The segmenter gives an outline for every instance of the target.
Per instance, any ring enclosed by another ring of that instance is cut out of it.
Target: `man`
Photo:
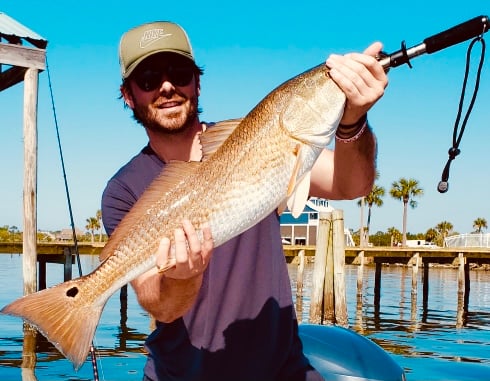
[[[281,241],[279,221],[275,212],[254,227],[217,248],[213,248],[212,232],[204,228],[202,242],[189,221],[182,221],[182,229],[175,230],[175,248],[170,248],[169,239],[162,239],[159,249],[157,267],[131,282],[139,302],[157,321],[157,328],[147,339],[148,360],[145,369],[145,380],[204,380],[253,381],[322,380],[321,376],[312,368],[303,354],[293,304],[289,279]],[[201,160],[200,133],[213,125],[200,122],[198,103],[202,71],[196,64],[188,37],[180,26],[169,22],[154,22],[135,27],[122,36],[119,50],[122,75],[121,95],[127,106],[132,109],[135,120],[144,127],[150,143],[115,174],[105,189],[102,202],[103,221],[107,232],[111,233],[150,183],[165,167],[170,160]],[[387,81],[384,71],[374,57],[381,49],[381,43],[375,43],[362,54],[332,55],[327,60],[331,77],[347,95],[345,111],[338,129],[335,151],[325,149],[312,170],[311,195],[331,199],[351,199],[370,193],[374,179],[376,146],[375,139],[366,121],[366,113],[383,94]],[[170,255],[175,255],[177,265],[163,274],[158,267],[165,264]]]

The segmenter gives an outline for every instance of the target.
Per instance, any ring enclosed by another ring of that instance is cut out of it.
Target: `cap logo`
[[[152,44],[153,43],[163,38],[164,38],[168,37],[172,35],[171,33],[164,33],[164,30],[161,28],[155,28],[157,29],[146,30],[140,40],[140,48],[145,48]]]

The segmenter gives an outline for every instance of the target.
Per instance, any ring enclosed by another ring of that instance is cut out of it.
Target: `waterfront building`
[[[280,217],[281,233],[283,244],[300,245],[316,245],[319,216],[319,212],[330,212],[334,210],[334,208],[330,206],[328,200],[319,198],[310,198],[307,203],[302,213],[295,219],[287,208]],[[354,246],[354,242],[350,230],[344,227],[345,242],[346,246]]]

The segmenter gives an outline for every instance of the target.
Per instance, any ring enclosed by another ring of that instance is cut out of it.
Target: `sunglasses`
[[[192,81],[194,74],[194,68],[191,66],[165,66],[167,67],[160,66],[156,67],[149,67],[136,72],[133,78],[138,87],[143,91],[148,92],[155,90],[161,86],[164,76],[166,75],[168,81],[177,86],[187,86]]]

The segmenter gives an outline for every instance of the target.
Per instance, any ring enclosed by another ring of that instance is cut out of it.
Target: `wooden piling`
[[[425,323],[425,319],[428,308],[428,303],[429,283],[429,263],[427,262],[423,262],[423,299],[422,306],[423,304],[424,318],[423,320]]]
[[[459,293],[457,295],[457,303],[456,324],[456,328],[461,328],[464,326],[465,322],[464,301],[464,295]]]
[[[24,321],[23,328],[24,337],[23,344],[22,361],[21,368],[26,369],[34,369],[36,365],[37,360],[36,349],[36,344],[37,330],[32,326]]]
[[[420,254],[417,252],[412,256],[411,261],[412,268],[411,285],[411,312],[410,319],[412,323],[411,326],[411,331],[414,332],[418,330],[417,315],[417,310],[418,288],[418,272],[420,265],[421,261]]]
[[[312,281],[312,290],[310,302],[310,307],[309,322],[313,324],[322,324],[322,311],[324,291],[325,273],[327,258],[327,252],[329,233],[331,226],[332,216],[331,212],[319,212],[319,221],[315,254],[315,260]]]
[[[376,306],[379,310],[380,302],[380,297],[381,279],[382,263],[380,262],[376,262],[375,265],[375,272],[374,293],[374,305],[376,309]]]
[[[411,294],[413,295],[417,295],[418,281],[418,271],[420,264],[420,257],[419,253],[415,253],[412,258],[412,269],[411,290]]]
[[[358,264],[357,273],[357,299],[362,298],[363,283],[364,265],[365,259],[364,255],[364,251],[360,251],[357,257]]]
[[[459,253],[458,258],[459,263],[458,264],[458,270],[457,281],[458,285],[457,298],[457,309],[456,324],[456,328],[462,328],[464,324],[464,306],[465,284],[465,258],[463,253]]]
[[[345,252],[344,248],[345,242],[344,234],[343,211],[337,210],[332,212],[321,212],[319,215],[319,223],[317,237],[317,242],[313,275],[312,294],[310,302],[310,313],[309,322],[315,324],[322,324],[327,323],[347,326],[348,322],[347,313],[345,285]]]
[[[411,331],[414,332],[418,330],[417,313],[417,294],[413,294],[412,292],[411,297],[411,317],[410,319],[412,323],[411,326]]]
[[[364,330],[363,319],[363,286],[364,262],[365,260],[364,255],[364,251],[360,251],[357,257],[358,266],[357,271],[357,279],[356,302],[356,328],[361,334]]]
[[[335,324],[346,327],[348,326],[348,321],[346,295],[345,284],[345,259],[344,246],[345,244],[343,210],[334,210],[332,213],[332,226],[333,224],[332,235],[333,258],[334,264],[334,312]]]
[[[458,257],[459,261],[458,272],[457,280],[458,284],[458,296],[462,296],[464,295],[465,281],[464,271],[465,259],[463,253],[459,253]]]
[[[296,297],[298,298],[302,298],[303,290],[303,279],[304,275],[305,257],[305,250],[300,250],[298,254],[298,259],[297,278]]]
[[[21,380],[24,381],[38,381],[33,369],[26,368],[22,368],[21,371]]]
[[[360,221],[359,238],[360,242],[359,245],[360,247],[364,247],[367,243],[365,241],[364,221],[364,213],[365,201],[365,197],[361,197],[360,202],[361,202],[360,209]]]
[[[333,238],[333,214],[329,214],[329,224],[330,226],[328,231],[326,260],[325,273],[323,292],[323,305],[322,324],[326,323],[331,324],[335,324],[335,297],[334,278],[335,276],[334,271],[335,259],[334,261]]]
[[[355,322],[356,326],[356,331],[362,334],[364,332],[363,313],[363,306],[362,295],[358,294],[356,298],[356,315]]]
[[[37,261],[37,171],[37,131],[36,122],[38,75],[38,70],[30,68],[25,72],[24,107],[24,127],[23,131],[24,145],[24,178],[23,201],[23,222],[24,226],[23,235],[23,264],[24,296],[37,291],[37,271],[36,267]]]
[[[24,227],[23,234],[23,273],[24,295],[28,295],[37,291],[37,173],[37,101],[38,79],[38,70],[33,68],[28,68],[25,73],[24,82],[24,121],[23,128],[24,150],[24,177],[23,200],[23,223]],[[22,360],[22,368],[30,369],[34,369],[36,362],[36,332],[33,327],[26,323],[24,325],[24,340]]]
[[[471,286],[470,281],[470,266],[468,261],[466,257],[465,258],[464,271],[465,285],[464,300],[464,304],[465,318],[468,311],[469,298]]]
[[[298,254],[298,259],[299,259],[298,263],[297,274],[296,297],[296,311],[298,322],[302,322],[303,306],[303,280],[304,276],[305,256],[305,250],[300,250]]]

